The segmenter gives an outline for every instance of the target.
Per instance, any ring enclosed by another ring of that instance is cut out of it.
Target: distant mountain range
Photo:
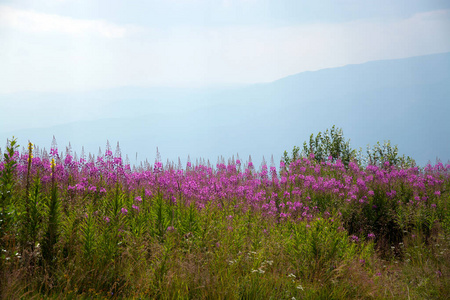
[[[184,164],[188,155],[194,160],[199,157],[210,159],[213,164],[221,154],[226,158],[237,153],[246,161],[251,154],[255,164],[259,164],[264,156],[268,163],[272,154],[277,162],[285,150],[290,151],[294,145],[301,146],[310,134],[325,130],[333,125],[342,128],[346,139],[350,138],[352,147],[366,149],[367,145],[386,140],[398,145],[400,152],[415,158],[420,166],[430,161],[434,163],[438,157],[445,163],[450,159],[450,53],[445,53],[402,59],[377,61],[292,75],[274,82],[227,89],[182,89],[126,87],[108,90],[82,93],[24,93],[0,96],[0,106],[20,104],[24,113],[12,112],[21,117],[16,122],[23,122],[22,129],[10,130],[5,121],[0,122],[0,136],[3,145],[8,137],[17,136],[22,146],[29,140],[48,149],[54,134],[62,151],[70,141],[77,153],[83,145],[86,150],[97,154],[99,145],[103,150],[107,139],[113,147],[119,140],[123,154],[128,154],[132,163],[145,159],[153,162],[157,146],[163,158],[176,161],[180,156]],[[34,100],[44,100],[53,105],[60,100],[60,107],[49,107],[47,114],[36,114],[35,109],[22,107]],[[0,118],[10,113],[5,109],[0,114]],[[63,105],[63,101],[70,104],[69,108]],[[60,114],[59,120],[53,114]]]

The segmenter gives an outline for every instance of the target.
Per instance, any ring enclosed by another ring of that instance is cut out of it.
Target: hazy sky
[[[399,58],[450,51],[450,0],[309,0],[139,0],[127,1],[105,0],[24,0],[10,1],[0,0],[0,94],[25,91],[66,92],[108,88],[122,86],[171,86],[184,87],[223,86],[271,81],[300,72],[382,59]]]

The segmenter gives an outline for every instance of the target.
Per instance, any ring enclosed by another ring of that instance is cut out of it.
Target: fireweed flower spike
[[[418,228],[410,229],[406,226],[405,232],[392,228],[387,231],[385,224],[378,224],[377,219],[395,222],[401,217],[406,220],[412,215],[429,215],[441,222],[441,213],[446,207],[450,177],[450,166],[439,164],[422,169],[416,168],[402,168],[392,164],[387,167],[382,164],[363,166],[353,163],[346,165],[336,158],[320,161],[318,151],[315,157],[305,156],[286,163],[281,160],[278,172],[274,162],[268,169],[264,164],[259,170],[250,164],[251,171],[241,170],[245,166],[239,159],[226,161],[220,158],[215,165],[200,160],[195,164],[187,163],[185,170],[158,161],[153,165],[147,163],[141,167],[131,167],[127,159],[121,160],[110,152],[102,152],[100,157],[82,154],[80,160],[69,151],[59,158],[56,146],[48,154],[35,148],[23,154],[13,151],[0,161],[0,198],[6,210],[12,201],[6,198],[16,191],[20,192],[13,200],[26,199],[23,195],[29,195],[30,202],[44,206],[52,190],[58,206],[55,212],[63,225],[53,232],[62,233],[58,240],[52,241],[55,251],[46,256],[49,265],[54,263],[52,253],[59,253],[71,232],[65,232],[72,218],[76,221],[87,212],[90,217],[83,219],[84,231],[80,240],[89,245],[89,238],[99,238],[91,254],[98,260],[100,255],[106,255],[101,249],[112,246],[110,260],[125,251],[130,251],[133,244],[126,239],[133,237],[134,241],[151,240],[157,235],[161,241],[177,242],[178,235],[198,237],[204,220],[218,222],[206,228],[217,228],[212,246],[220,240],[220,251],[226,251],[243,230],[243,224],[261,223],[244,231],[272,242],[285,232],[286,244],[297,242],[292,248],[299,250],[303,243],[320,228],[324,230],[332,230],[333,236],[338,235],[340,241],[356,251],[369,243],[371,247],[398,243],[399,239],[416,237],[418,239],[430,233]],[[88,264],[71,247],[75,260],[83,262],[81,268],[87,268]],[[8,168],[15,185],[8,191],[9,183],[5,184]],[[114,240],[116,229],[130,234],[122,234],[121,240]],[[264,268],[267,276],[277,271],[269,268],[269,263]],[[39,225],[44,231],[52,220],[47,220]],[[28,171],[30,180],[29,193],[25,193]],[[301,276],[288,278],[298,285]],[[10,232],[20,236],[13,225],[9,227]],[[266,249],[258,248],[257,252],[266,255]],[[193,238],[188,240],[194,246],[198,241]],[[11,169],[11,161],[16,162],[16,169]],[[258,266],[251,265],[248,271],[253,267],[258,273]],[[12,246],[8,253],[16,253]],[[230,259],[241,259],[230,254]],[[298,256],[293,262],[304,259]],[[263,242],[256,247],[265,247]]]

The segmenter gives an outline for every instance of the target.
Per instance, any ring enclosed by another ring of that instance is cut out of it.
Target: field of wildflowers
[[[251,161],[245,162],[233,158],[214,165],[189,162],[184,166],[158,161],[135,168],[125,163],[118,149],[114,155],[110,147],[97,156],[76,158],[69,147],[61,153],[54,144],[49,154],[34,148],[31,143],[21,152],[13,139],[3,154],[0,164],[0,298],[102,299],[110,298],[160,299],[444,299],[450,295],[450,166],[439,163],[421,168],[380,160],[366,165],[350,159],[343,161],[332,156],[318,160],[313,151],[300,155],[297,147],[295,155],[280,162],[278,170],[273,163],[256,168]]]

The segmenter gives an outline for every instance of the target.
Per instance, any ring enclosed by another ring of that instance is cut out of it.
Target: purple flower
[[[350,238],[352,242],[358,242],[359,240],[359,238],[355,235],[351,235]]]
[[[139,212],[140,208],[138,207],[140,206],[132,205],[132,208],[138,212]]]
[[[140,202],[142,202],[142,198],[140,196],[136,196],[138,197],[135,197],[135,201]]]
[[[369,239],[375,239],[375,237],[376,237],[374,233],[369,233],[368,236]]]
[[[436,208],[436,204],[432,203],[434,204],[431,204],[432,209],[433,208]]]
[[[174,231],[176,229],[172,226],[168,226],[170,227],[167,227],[167,231],[170,232]]]
[[[128,211],[126,208],[122,208],[121,211],[122,214],[125,215],[129,212]]]
[[[50,156],[53,157],[58,157],[58,148],[51,148],[50,151]]]
[[[104,218],[103,216],[103,220],[107,223],[111,222],[110,221],[109,217],[105,216]]]

